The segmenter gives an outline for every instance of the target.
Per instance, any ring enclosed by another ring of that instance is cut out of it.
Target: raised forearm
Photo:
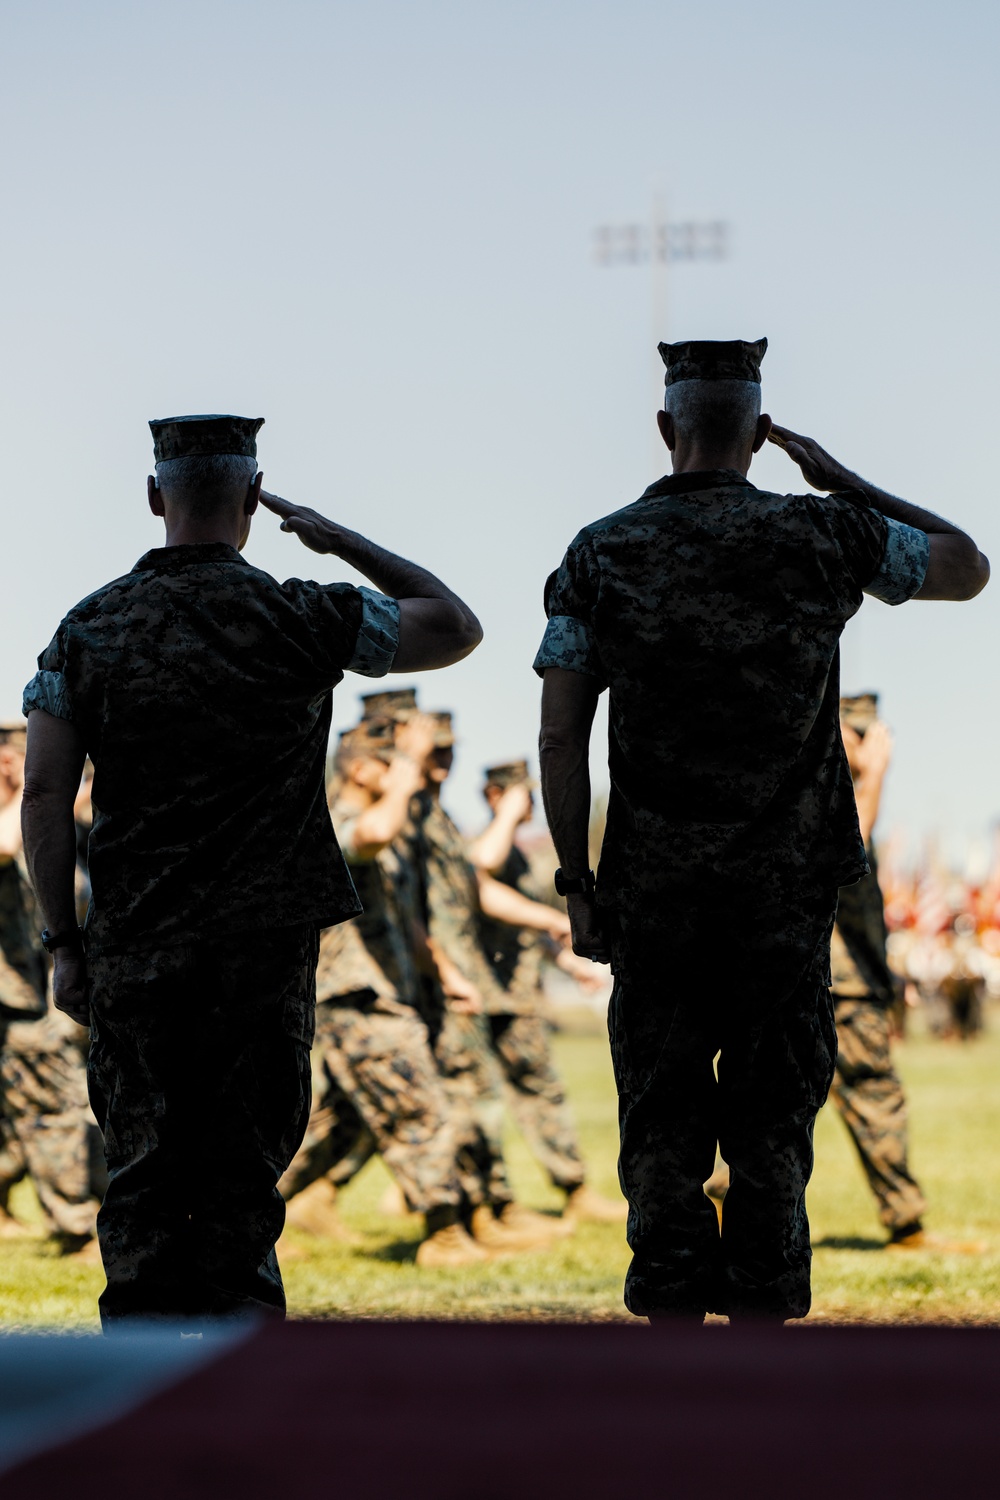
[[[864,494],[870,505],[884,515],[931,535],[936,534],[962,536],[968,536],[961,528],[934,513],[882,490],[848,470],[846,477],[850,487]]]
[[[399,756],[390,765],[382,798],[358,815],[353,828],[353,851],[363,856],[375,854],[393,842],[402,830],[406,822],[412,797],[423,783],[422,769],[407,758]]]
[[[494,871],[501,869],[509,857],[514,844],[515,834],[519,821],[519,813],[515,810],[508,813],[502,806],[483,833],[470,844],[468,852],[470,860],[479,870]]]

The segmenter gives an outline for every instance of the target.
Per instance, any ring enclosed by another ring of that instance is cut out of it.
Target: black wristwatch
[[[44,949],[50,954],[60,947],[72,946],[77,947],[82,951],[84,947],[83,928],[77,927],[52,933],[47,928],[42,932],[40,940]]]
[[[562,869],[557,867],[554,877],[555,888],[560,897],[572,894],[587,895],[593,894],[596,887],[596,878],[593,870],[589,870],[582,876],[571,878],[564,876]]]

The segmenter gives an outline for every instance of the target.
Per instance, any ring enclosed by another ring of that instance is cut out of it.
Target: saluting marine
[[[314,1055],[320,1075],[305,1141],[279,1184],[289,1204],[290,1224],[330,1233],[335,1192],[378,1150],[399,1183],[409,1209],[425,1215],[427,1236],[416,1252],[418,1266],[458,1266],[485,1261],[489,1255],[468,1236],[461,1219],[467,1201],[458,1169],[459,1129],[440,1078],[421,1010],[417,964],[419,903],[414,871],[393,846],[408,816],[410,800],[423,783],[423,764],[434,742],[434,723],[419,715],[396,730],[389,719],[370,719],[340,736],[337,754],[338,789],[331,807],[332,821],[364,909],[360,915],[323,933],[317,975],[317,1029]],[[365,1134],[349,1130],[352,1116],[359,1121]]]
[[[548,1023],[544,1016],[543,970],[547,961],[555,964],[586,985],[593,977],[592,967],[569,951],[546,930],[516,924],[524,909],[516,905],[504,920],[483,913],[480,924],[482,946],[504,995],[504,1009],[497,1004],[488,1017],[493,1043],[503,1073],[510,1107],[532,1151],[555,1186],[567,1194],[563,1217],[572,1222],[624,1222],[627,1213],[625,1202],[606,1199],[585,1183],[586,1169],[561,1080],[552,1057]],[[487,828],[469,847],[469,857],[477,868],[533,904],[532,917],[552,911],[525,855],[514,840],[518,828],[532,818],[534,785],[525,759],[493,766],[485,772],[484,794],[493,816]]]
[[[868,592],[893,605],[914,598],[970,598],[986,584],[989,566],[970,537],[940,518],[878,490],[841,466],[810,439],[772,424],[759,405],[764,340],[662,344],[666,399],[657,420],[674,467],[635,502],[581,529],[545,588],[548,625],[535,665],[543,679],[541,779],[578,955],[612,961],[611,1044],[620,1100],[620,1179],[629,1204],[626,1305],[639,1316],[803,1317],[810,1305],[810,1245],[804,1193],[813,1166],[812,1125],[833,1078],[836,1041],[827,963],[838,889],[867,872],[838,715],[839,635]],[[599,694],[609,689],[611,795],[599,871],[589,871],[589,740]],[[799,465],[808,484],[829,494],[782,495],[759,490],[746,477],[753,455],[770,438]],[[704,1190],[719,1145],[733,1175],[720,1226]]]
[[[29,1232],[5,1211],[11,1186],[30,1174],[50,1237],[64,1253],[88,1256],[95,1247],[96,1215],[106,1180],[97,1127],[88,1102],[85,1064],[86,1036],[69,1018],[47,1007],[48,966],[41,945],[33,895],[21,865],[20,809],[27,732],[23,721],[0,724],[0,784],[6,797],[0,811],[0,1021],[5,1033],[0,1061],[3,1143],[0,1153],[0,1229],[7,1235]]]
[[[256,459],[260,419],[208,414],[151,422],[157,474],[146,483],[149,508],[166,526],[166,545],[144,554],[132,571],[95,591],[66,614],[24,694],[29,734],[24,797],[25,847],[54,962],[54,1003],[91,1032],[89,1087],[104,1137],[110,1182],[97,1223],[108,1284],[99,1304],[105,1324],[132,1317],[208,1318],[285,1310],[275,1249],[286,1211],[277,1183],[302,1139],[308,1116],[319,930],[356,914],[360,906],[329,819],[323,783],[334,688],[348,670],[372,677],[448,664],[476,648],[482,632],[470,609],[433,575],[306,508],[264,493]],[[375,589],[294,579],[281,584],[240,556],[260,501],[312,551],[339,556],[374,582]],[[87,753],[94,764],[89,862],[92,891],[84,936],[77,927],[75,802]]]
[[[427,937],[437,973],[425,987],[427,1014],[435,1056],[452,1109],[458,1113],[472,1209],[469,1225],[476,1240],[494,1251],[543,1248],[561,1228],[556,1222],[515,1202],[503,1150],[503,1081],[493,1046],[487,1014],[503,1005],[503,992],[493,975],[481,941],[479,884],[462,836],[441,803],[440,791],[453,763],[454,731],[450,712],[431,714],[437,726],[434,746],[425,765],[425,787],[413,798],[410,855],[420,871]],[[405,723],[415,710],[414,703],[396,701],[391,707],[396,722]],[[363,704],[366,717],[387,707],[384,695],[370,695]]]

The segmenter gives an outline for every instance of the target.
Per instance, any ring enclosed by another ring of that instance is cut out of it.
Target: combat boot
[[[358,1246],[365,1243],[342,1222],[337,1206],[337,1188],[325,1177],[321,1177],[291,1199],[286,1206],[286,1225],[316,1236],[337,1240],[346,1244]]]
[[[459,1217],[458,1210],[441,1208],[427,1214],[427,1236],[419,1246],[416,1255],[416,1265],[424,1269],[448,1269],[484,1264],[491,1259],[489,1252],[469,1235]]]
[[[39,1231],[23,1223],[12,1215],[4,1208],[0,1208],[0,1238],[37,1238]]]
[[[381,1196],[378,1203],[378,1212],[388,1217],[400,1217],[409,1218],[418,1217],[410,1209],[402,1190],[396,1181],[392,1179]]]
[[[483,1204],[472,1211],[471,1232],[476,1242],[490,1251],[498,1253],[524,1251],[549,1248],[554,1238],[550,1220],[523,1208],[518,1215],[508,1214],[513,1205],[504,1205],[507,1218],[495,1216],[491,1205]]]
[[[628,1208],[624,1199],[613,1200],[598,1193],[586,1184],[582,1184],[568,1193],[567,1200],[562,1216],[563,1220],[573,1224],[586,1223],[622,1223],[627,1220]]]
[[[963,1241],[951,1240],[926,1231],[919,1224],[895,1231],[884,1248],[896,1252],[907,1252],[922,1251],[927,1253],[948,1254],[983,1254],[988,1246],[982,1241]]]

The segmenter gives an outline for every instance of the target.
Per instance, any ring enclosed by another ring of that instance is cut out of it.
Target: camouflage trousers
[[[99,1305],[105,1327],[127,1318],[201,1320],[259,1312],[284,1313],[284,1293],[274,1247],[284,1225],[284,1202],[276,1184],[300,1145],[308,1118],[318,932],[306,926],[203,937],[160,950],[138,950],[90,959],[91,1005],[90,1098],[103,1134],[110,1181],[97,1224],[107,1283]]]
[[[456,1012],[446,1005],[431,1027],[434,1054],[449,1105],[456,1120],[458,1132],[458,1167],[465,1197],[474,1207],[486,1201],[501,1206],[513,1200],[503,1150],[504,1095],[503,1080],[493,1046],[489,1017]]]
[[[885,1008],[865,999],[834,999],[838,1044],[838,1058],[830,1098],[844,1120],[877,1203],[880,1221],[892,1233],[919,1226],[927,1204],[908,1166],[907,1108],[902,1086],[891,1060],[889,1019]]]
[[[566,1101],[564,1087],[552,1060],[548,1023],[538,1014],[489,1016],[494,1047],[502,1069],[510,1108],[533,1153],[556,1186],[570,1193],[583,1184],[585,1171],[576,1132]]]
[[[0,1065],[0,1076],[6,1120],[4,1147],[0,1155],[0,1191],[5,1199],[11,1185],[30,1174],[50,1232],[71,1240],[91,1238],[96,1231],[96,1215],[107,1182],[99,1133],[87,1099],[86,1063],[80,1041],[86,1034],[67,1018],[54,1011],[38,1022],[17,1022],[9,1027]]]
[[[627,1237],[634,1256],[624,1286],[626,1306],[636,1315],[702,1316],[707,1310],[739,1317],[797,1318],[809,1312],[811,1251],[804,1195],[813,1166],[813,1127],[833,1076],[836,1042],[826,952],[822,943],[803,979],[779,1004],[746,1013],[740,989],[679,984],[664,960],[663,940],[626,929],[613,938],[614,987],[609,1014],[611,1048],[619,1095],[620,1183],[629,1204]],[[731,1186],[725,1202],[721,1235],[715,1208],[702,1189],[714,1167],[717,1144],[731,1169]]]
[[[318,1005],[313,1062],[320,1075],[305,1139],[279,1185],[286,1201],[323,1174],[340,1184],[350,1179],[372,1153],[379,1152],[397,1180],[412,1211],[426,1213],[441,1207],[459,1207],[463,1194],[457,1173],[458,1129],[433,1058],[426,1027],[418,1016],[379,1013],[368,1003],[345,1004],[339,1000]]]

